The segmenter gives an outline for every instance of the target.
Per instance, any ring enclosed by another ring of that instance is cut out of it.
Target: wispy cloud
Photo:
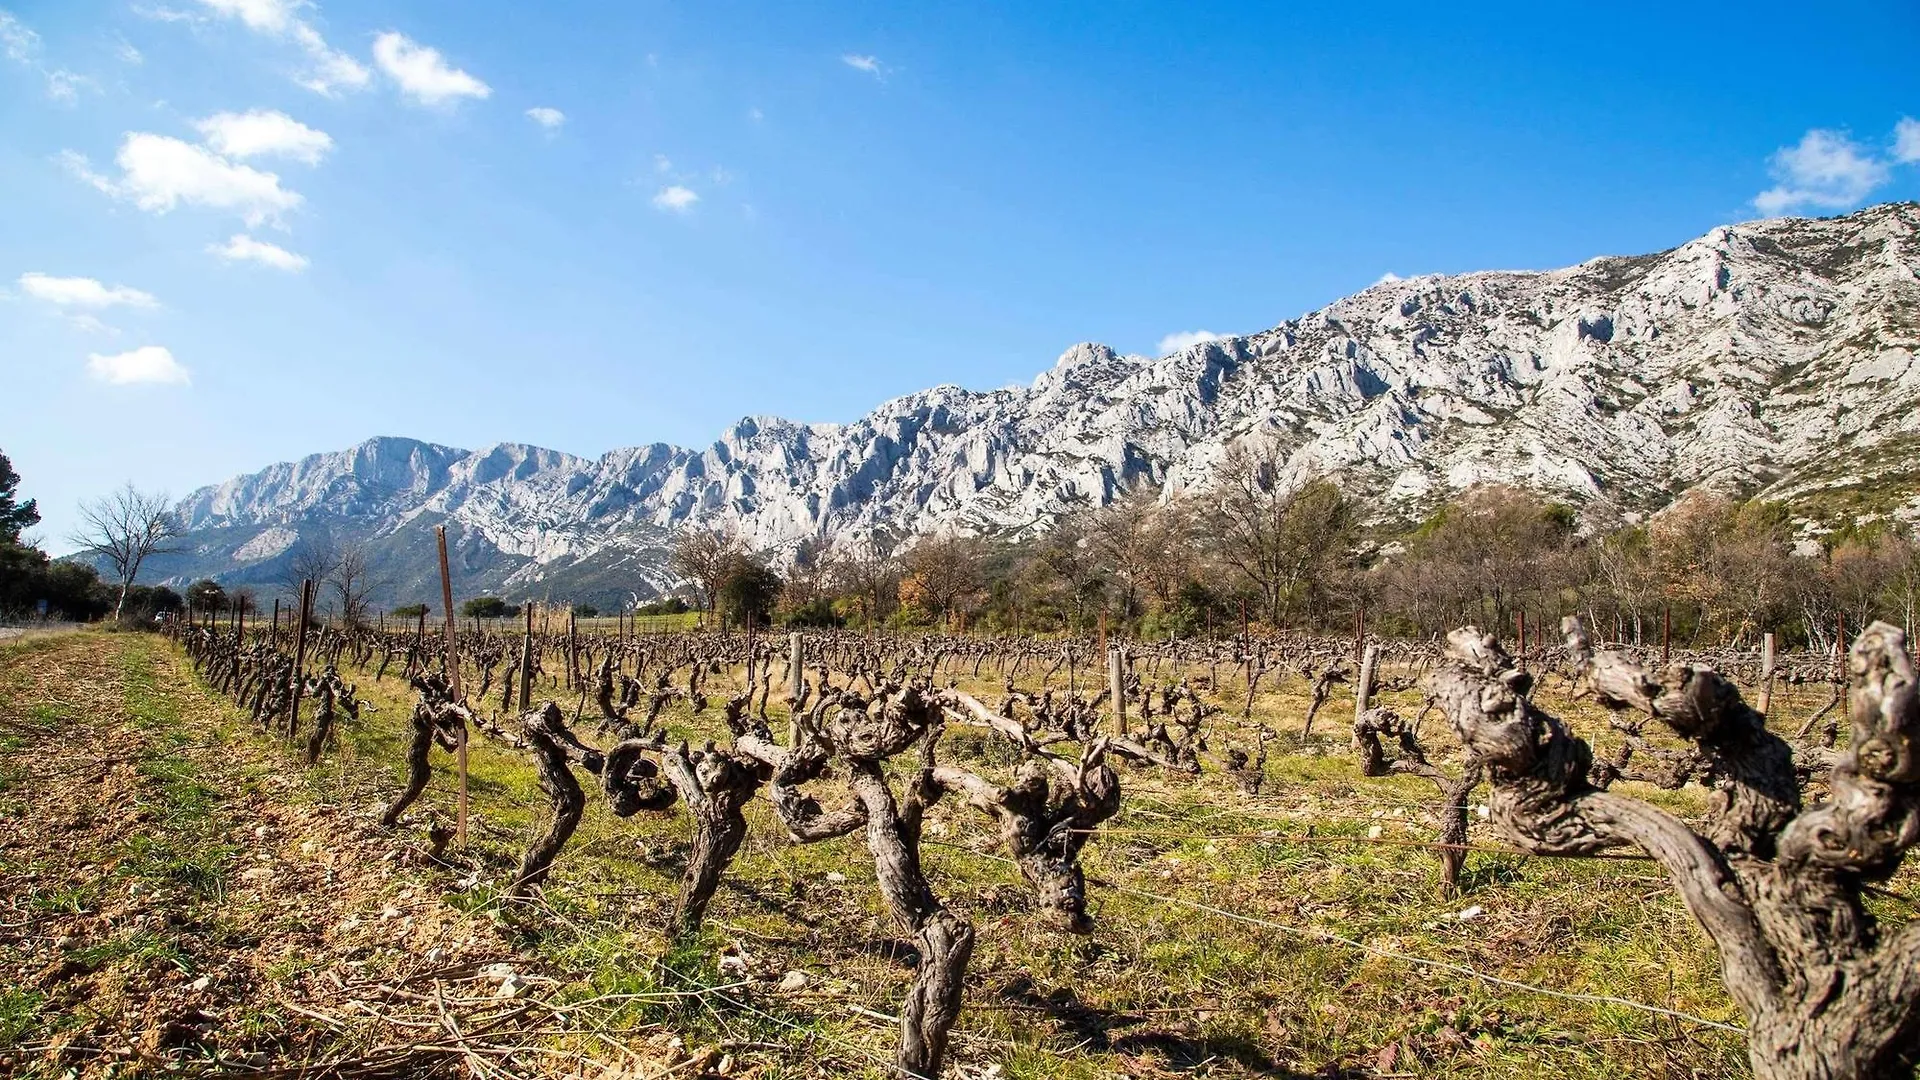
[[[232,162],[205,148],[173,137],[147,133],[128,133],[115,157],[122,174],[117,180],[95,172],[85,157],[67,150],[60,157],[81,180],[110,195],[133,202],[140,209],[163,214],[182,204],[236,212],[251,226],[280,219],[281,215],[300,206],[304,200],[298,193],[282,187],[278,175]]]
[[[32,64],[37,62],[41,46],[41,40],[38,34],[9,12],[0,11],[0,49],[10,61],[23,64]]]
[[[42,41],[39,34],[9,12],[0,9],[0,51],[8,60],[38,72],[45,80],[45,91],[48,98],[61,104],[71,105],[76,102],[81,90],[97,91],[99,87],[93,78],[62,68],[49,67],[42,60]]]
[[[463,98],[485,99],[491,95],[491,88],[483,81],[461,69],[451,66],[437,49],[419,44],[400,33],[389,30],[376,38],[373,50],[376,64],[398,84],[403,94],[424,105],[437,106],[456,103]]]
[[[1857,206],[1891,178],[1889,164],[1851,138],[1847,132],[1828,129],[1814,129],[1806,132],[1798,144],[1777,150],[1769,159],[1769,172],[1777,184],[1754,198],[1753,204],[1762,214],[1775,215],[1806,209],[1847,210]]]
[[[308,267],[310,261],[305,257],[274,244],[256,239],[246,234],[236,234],[223,244],[208,245],[207,251],[228,262],[250,261],[272,268],[296,273]]]
[[[1222,339],[1226,336],[1209,330],[1200,329],[1172,333],[1165,336],[1158,342],[1158,351],[1161,356],[1183,351],[1193,346]]]
[[[1893,156],[1896,162],[1907,164],[1920,163],[1920,121],[1910,117],[1903,117],[1896,123]]]
[[[202,4],[219,15],[239,19],[252,29],[275,34],[287,32],[297,20],[295,13],[300,4],[297,0],[201,0]]]
[[[85,90],[97,92],[99,88],[98,83],[90,77],[72,72],[65,69],[57,69],[45,72],[47,97],[62,104],[74,104],[78,99],[80,91]]]
[[[883,78],[890,70],[877,56],[848,53],[841,56],[841,61],[847,66],[878,78]]]
[[[664,211],[684,214],[690,211],[700,198],[694,190],[681,185],[671,185],[662,189],[652,197],[651,202],[655,208]]]
[[[118,306],[149,308],[159,306],[154,296],[141,290],[122,285],[109,286],[96,279],[84,277],[60,277],[38,272],[29,272],[21,275],[17,282],[20,291],[30,298],[65,308],[103,309]]]
[[[200,0],[201,5],[220,17],[237,20],[252,30],[270,38],[293,41],[307,56],[308,66],[292,76],[297,84],[324,96],[337,96],[340,91],[361,89],[370,82],[371,74],[365,66],[350,56],[331,47],[317,29],[300,14],[312,5],[306,0]],[[189,14],[162,8],[141,12],[151,17],[171,21],[186,21],[194,18]]]
[[[167,348],[160,346],[145,346],[117,354],[89,354],[86,371],[94,380],[111,385],[166,384],[190,385],[189,371],[178,362]]]
[[[1375,286],[1398,283],[1406,279],[1402,276],[1392,271],[1387,271],[1380,276],[1373,284]]]
[[[245,113],[223,112],[196,122],[195,127],[200,131],[209,147],[225,157],[237,159],[265,156],[281,156],[316,165],[334,146],[331,137],[280,112],[271,110],[253,110]]]
[[[526,110],[525,114],[538,125],[550,131],[559,129],[566,122],[566,115],[560,110],[552,107],[538,106]]]

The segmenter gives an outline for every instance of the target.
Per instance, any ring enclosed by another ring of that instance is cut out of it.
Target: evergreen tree
[[[21,479],[4,452],[0,452],[0,542],[17,542],[22,531],[38,523],[41,519],[37,509],[37,500],[30,499],[22,503],[17,501],[16,494]]]

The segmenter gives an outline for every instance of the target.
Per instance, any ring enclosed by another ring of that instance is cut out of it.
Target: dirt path
[[[95,1076],[143,1074],[197,1067],[272,1075],[304,1065],[310,1075],[468,1073],[490,1041],[528,1027],[540,997],[539,966],[515,954],[499,922],[443,904],[439,885],[460,870],[430,865],[418,842],[374,829],[368,808],[317,799],[291,758],[199,688],[162,641],[143,635],[69,634],[0,646],[0,945],[0,1073]]]

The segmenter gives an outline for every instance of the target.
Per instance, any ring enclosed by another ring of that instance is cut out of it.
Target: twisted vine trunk
[[[1483,779],[1483,769],[1477,761],[1471,761],[1459,776],[1451,776],[1430,762],[1413,725],[1391,710],[1377,707],[1360,712],[1354,724],[1354,741],[1361,754],[1363,775],[1373,777],[1399,773],[1421,776],[1436,786],[1441,794],[1438,841],[1434,851],[1440,865],[1442,889],[1448,895],[1458,894],[1460,875],[1466,860],[1466,845],[1469,822],[1469,796]],[[1388,735],[1396,739],[1396,754],[1390,761],[1382,740]]]
[[[335,718],[336,689],[334,680],[324,676],[309,683],[309,691],[317,702],[313,717],[314,725],[305,747],[306,761],[310,766],[317,763],[331,735]]]
[[[424,790],[430,777],[430,753],[434,738],[434,720],[427,706],[422,703],[416,704],[411,715],[412,735],[406,756],[407,776],[405,786],[380,817],[380,824],[390,829]]]
[[[742,810],[761,785],[757,764],[751,760],[707,747],[704,751],[690,756],[684,743],[666,758],[667,773],[695,822],[692,845],[672,917],[672,925],[682,936],[697,933],[725,871],[743,843],[748,827]]]
[[[1747,1019],[1750,1062],[1759,1080],[1894,1080],[1909,1076],[1920,1044],[1920,921],[1888,931],[1861,902],[1863,884],[1892,875],[1920,836],[1920,694],[1901,630],[1877,622],[1860,635],[1850,653],[1852,742],[1833,767],[1828,802],[1802,811],[1790,747],[1711,669],[1676,663],[1655,673],[1616,653],[1593,651],[1577,619],[1564,623],[1573,664],[1604,705],[1647,713],[1693,744],[1715,797],[1699,831],[1655,806],[1600,788],[1592,779],[1592,749],[1526,697],[1532,683],[1492,637],[1468,626],[1449,635],[1449,660],[1426,679],[1470,754],[1488,769],[1494,820],[1515,844],[1540,854],[1580,855],[1623,844],[1636,844],[1664,866],[1685,903],[1719,948],[1725,986]]]
[[[545,880],[558,853],[577,827],[585,807],[585,796],[571,770],[567,750],[553,737],[546,716],[536,713],[528,716],[525,723],[526,743],[534,758],[540,786],[549,798],[553,809],[553,818],[546,832],[529,847],[505,895],[511,899],[525,899],[534,887]]]
[[[902,1006],[896,1065],[911,1076],[938,1077],[951,1029],[961,1009],[965,971],[976,939],[972,924],[944,908],[931,889],[921,868],[918,851],[920,826],[917,799],[908,815],[900,814],[878,763],[873,760],[850,761],[852,791],[866,811],[868,847],[874,858],[879,887],[896,922],[912,935],[920,959]]]

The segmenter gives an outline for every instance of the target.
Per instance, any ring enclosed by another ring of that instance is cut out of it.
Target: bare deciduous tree
[[[116,492],[80,506],[81,526],[69,539],[84,552],[106,560],[120,587],[114,611],[116,620],[122,616],[128,593],[146,559],[173,551],[172,541],[183,533],[182,524],[167,494],[142,492],[129,482]]]
[[[908,579],[902,585],[903,592],[911,590],[928,610],[940,613],[944,623],[950,622],[955,611],[964,609],[966,605],[983,586],[984,543],[976,537],[945,536],[924,538],[907,552],[902,561]]]
[[[893,603],[897,601],[900,572],[899,562],[891,555],[892,545],[883,538],[877,536],[842,553],[834,562],[832,577],[833,587],[853,597],[859,602],[868,625],[888,614]]]
[[[694,585],[699,592],[702,609],[710,614],[715,610],[721,588],[738,559],[745,554],[745,548],[737,534],[730,528],[705,529],[683,528],[675,537],[669,559],[669,569],[676,575]]]
[[[324,579],[340,603],[341,617],[348,627],[358,627],[365,623],[371,597],[380,586],[372,561],[364,545],[357,542],[338,545],[332,567]]]
[[[1142,483],[1091,515],[1085,527],[1090,545],[1120,588],[1120,617],[1131,619],[1148,596],[1165,605],[1192,571],[1191,516],[1184,501],[1163,501],[1158,488]]]
[[[1296,475],[1283,446],[1272,438],[1248,438],[1232,444],[1215,470],[1213,488],[1206,494],[1202,511],[1211,539],[1222,559],[1238,570],[1261,593],[1270,621],[1279,624],[1292,601],[1302,593],[1324,587],[1324,579],[1351,543],[1356,523],[1352,505],[1331,481]]]
[[[317,533],[310,535],[302,535],[290,551],[277,582],[298,597],[305,581],[311,580],[318,584],[326,581],[333,573],[340,557],[338,548],[331,536],[325,533]]]
[[[1030,562],[1030,572],[1059,610],[1066,615],[1069,628],[1077,631],[1084,624],[1087,604],[1097,602],[1104,589],[1094,549],[1089,537],[1085,512],[1066,515],[1036,542]]]

